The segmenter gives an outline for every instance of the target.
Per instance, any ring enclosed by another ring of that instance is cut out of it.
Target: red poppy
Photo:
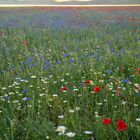
[[[90,80],[86,80],[86,85],[90,85]]]
[[[137,68],[138,73],[140,74],[140,68]]]
[[[117,94],[119,97],[122,93],[121,92],[117,92]]]
[[[106,88],[104,84],[102,87],[103,90],[106,90]]]
[[[96,93],[100,91],[100,87],[96,86],[94,89],[94,93],[95,91]]]
[[[27,40],[23,40],[25,41],[22,41],[22,45],[25,47],[28,47],[29,44]]]
[[[108,118],[105,118],[103,121],[104,125],[108,126],[109,125],[112,123],[112,119]]]
[[[69,89],[67,88],[69,87],[65,86],[61,88],[61,92],[65,92]]]
[[[123,120],[119,119],[117,123],[117,127],[118,131],[126,131],[128,127],[128,126]]]

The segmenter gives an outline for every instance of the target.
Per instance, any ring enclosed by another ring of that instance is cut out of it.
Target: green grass
[[[138,69],[140,66],[139,49],[140,43],[139,41],[140,37],[138,32],[133,32],[129,29],[133,26],[128,24],[126,28],[113,25],[107,30],[105,26],[101,29],[97,27],[84,30],[81,30],[69,28],[70,29],[53,29],[48,27],[38,30],[33,29],[27,26],[19,29],[10,28],[6,30],[1,29],[0,46],[0,68],[1,72],[0,79],[0,135],[0,140],[45,140],[48,135],[50,140],[67,140],[71,139],[78,140],[87,140],[91,139],[104,140],[138,140],[140,136],[140,122],[136,119],[140,118],[140,84],[140,73]],[[128,126],[127,130],[123,132],[119,132],[117,129],[117,123],[118,119],[122,119]],[[67,128],[65,133],[59,136],[56,130],[58,126],[64,126]],[[102,121],[106,118],[111,118],[112,122],[109,126],[105,126]],[[75,136],[70,138],[64,134],[68,132],[74,132]],[[93,92],[96,86],[99,86],[101,90],[97,93]],[[62,92],[62,88],[64,85],[68,88],[66,92]],[[92,131],[92,134],[85,134],[86,129],[88,131]],[[91,84],[87,85],[85,80],[90,80]],[[59,118],[57,117],[64,114],[64,118]],[[123,82],[127,79],[128,83]],[[105,85],[105,89],[101,88]]]

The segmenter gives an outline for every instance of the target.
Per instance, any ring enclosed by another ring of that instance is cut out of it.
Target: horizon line
[[[0,4],[0,8],[3,7],[111,7],[109,6],[114,7],[126,7],[130,6],[135,7],[139,6],[140,8],[140,4],[120,4],[122,5],[114,4],[102,4],[88,5],[52,5],[54,4],[50,5],[46,5],[42,4],[41,5],[37,4]]]

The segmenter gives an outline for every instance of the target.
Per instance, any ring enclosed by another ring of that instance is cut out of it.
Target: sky
[[[36,4],[34,5],[39,4],[45,4],[47,5],[52,4],[63,4],[61,5],[66,4],[140,4],[140,0],[0,0],[0,4]]]

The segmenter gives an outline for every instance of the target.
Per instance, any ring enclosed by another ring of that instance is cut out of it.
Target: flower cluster
[[[118,119],[117,124],[117,130],[120,131],[126,131],[128,129],[128,125],[121,119]],[[112,123],[112,119],[110,118],[105,118],[103,121],[104,125],[108,126]]]

